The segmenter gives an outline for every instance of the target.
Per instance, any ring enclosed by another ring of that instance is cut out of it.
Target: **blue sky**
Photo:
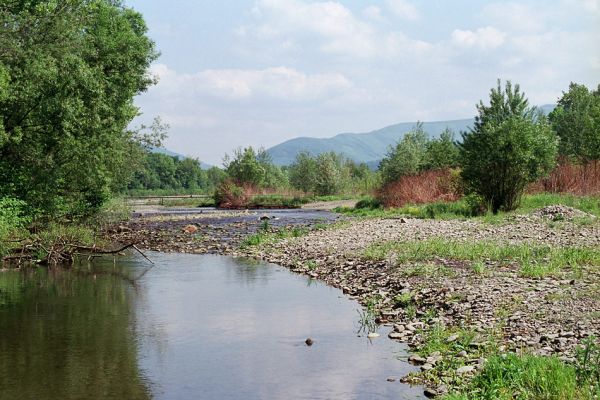
[[[162,55],[150,69],[160,82],[135,100],[143,114],[135,123],[148,122],[157,114],[171,126],[166,148],[220,166],[223,155],[239,146],[268,147],[297,136],[327,137],[342,132],[365,132],[399,122],[459,119],[474,116],[477,101],[485,99],[498,78],[519,83],[533,104],[554,103],[572,80],[595,88],[600,82],[600,0],[515,1],[415,0],[332,1],[282,0],[190,1],[127,0],[126,4],[142,13]]]

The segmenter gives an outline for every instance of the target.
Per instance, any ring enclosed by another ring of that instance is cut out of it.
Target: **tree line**
[[[600,86],[594,91],[581,84],[571,83],[568,90],[560,98],[555,109],[547,116],[535,107],[530,106],[527,98],[518,85],[514,85],[508,80],[503,87],[499,79],[496,88],[491,88],[489,105],[481,101],[477,106],[478,113],[475,119],[474,126],[465,132],[461,132],[461,140],[455,140],[453,133],[447,130],[437,139],[429,139],[419,124],[400,141],[389,150],[379,167],[383,186],[390,185],[406,176],[416,175],[424,171],[439,169],[457,168],[465,193],[477,196],[482,205],[494,212],[515,209],[527,185],[546,175],[556,166],[559,159],[569,163],[586,164],[600,160]]]
[[[223,168],[202,169],[196,159],[180,159],[148,152],[150,146],[159,146],[166,133],[166,127],[158,119],[152,126],[129,129],[130,123],[139,112],[132,101],[156,81],[146,71],[158,55],[142,16],[118,0],[8,0],[0,3],[0,199],[27,214],[75,219],[93,215],[112,196],[132,190],[178,190],[211,192],[225,182],[241,187],[287,189],[320,195],[368,192],[406,176],[433,169],[458,168],[467,191],[477,195],[495,211],[514,208],[526,184],[545,174],[555,165],[558,155],[578,164],[600,159],[600,88],[593,90],[574,82],[558,101],[556,109],[547,117],[531,107],[519,87],[508,82],[491,90],[489,104],[479,103],[474,126],[458,138],[448,129],[437,139],[428,138],[420,124],[389,149],[377,172],[336,153],[313,154],[299,153],[292,165],[281,167],[274,164],[266,151],[250,147],[237,150],[225,158]]]

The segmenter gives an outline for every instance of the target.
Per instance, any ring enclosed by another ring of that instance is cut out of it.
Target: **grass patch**
[[[551,400],[593,399],[592,389],[584,385],[579,385],[575,367],[568,365],[554,357],[543,357],[528,355],[507,354],[492,357],[488,360],[482,372],[474,378],[472,382],[460,393],[445,397],[454,400],[463,399],[497,399],[501,400],[518,399],[546,399]]]
[[[503,220],[505,216],[513,214],[525,214],[537,209],[552,205],[565,205],[588,213],[600,217],[600,196],[577,196],[566,194],[556,194],[543,193],[537,194],[524,195],[519,208],[512,212],[500,212],[496,215],[489,213],[480,216],[472,198],[466,197],[453,202],[437,202],[425,204],[408,204],[402,207],[385,209],[378,206],[376,200],[360,202],[361,207],[351,208],[338,208],[333,211],[351,216],[377,218],[396,217],[404,216],[425,219],[439,219],[443,220],[475,218],[488,223],[497,223]],[[581,223],[592,223],[591,219],[582,219]]]
[[[286,227],[279,229],[271,229],[268,225],[263,223],[258,233],[247,236],[240,244],[240,248],[247,248],[272,243],[285,239],[304,236],[312,230],[304,226]]]
[[[431,262],[440,258],[450,260],[467,261],[476,274],[483,273],[485,269],[485,262],[490,261],[503,265],[517,265],[520,269],[521,275],[527,277],[539,277],[555,274],[565,268],[569,268],[576,271],[585,266],[600,266],[600,249],[592,248],[555,248],[550,246],[525,244],[519,245],[511,245],[499,244],[489,241],[473,242],[455,242],[438,238],[434,238],[423,241],[405,242],[386,242],[373,244],[364,250],[363,255],[369,259],[380,260],[391,259],[398,264],[409,264],[414,265],[409,271],[419,267],[420,263]]]

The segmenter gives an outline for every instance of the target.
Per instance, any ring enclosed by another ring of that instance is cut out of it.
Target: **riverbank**
[[[324,281],[354,297],[388,327],[379,328],[393,339],[409,343],[416,353],[410,361],[421,366],[422,373],[406,377],[404,381],[427,384],[430,397],[465,387],[491,356],[512,352],[559,357],[568,364],[574,361],[576,348],[588,337],[600,337],[600,225],[596,217],[565,207],[552,206],[524,215],[512,215],[492,224],[479,220],[452,220],[448,221],[402,218],[353,219],[328,229],[323,221],[304,221],[302,235],[280,235],[278,239],[249,242],[244,239],[257,234],[269,237],[269,231],[288,229],[282,220],[260,220],[261,215],[251,215],[252,220],[239,221],[240,215],[220,216],[227,223],[211,231],[201,224],[197,233],[187,233],[182,230],[191,223],[187,218],[130,222],[116,237],[121,240],[147,237],[138,244],[143,248],[163,251],[210,252],[263,259]],[[206,236],[218,243],[209,248],[203,245]],[[270,224],[265,232],[260,232],[266,221],[280,226]],[[157,229],[154,223],[165,224],[169,229]],[[231,228],[238,229],[236,234],[227,233]]]

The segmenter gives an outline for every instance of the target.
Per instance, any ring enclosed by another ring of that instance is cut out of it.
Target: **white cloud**
[[[415,20],[419,18],[419,13],[416,7],[407,0],[387,0],[386,2],[389,8],[393,13],[399,17],[410,20]]]
[[[281,40],[289,37],[302,38],[307,47],[317,47],[321,52],[362,58],[396,55],[404,51],[420,51],[427,46],[426,42],[412,40],[401,32],[382,32],[374,21],[381,18],[381,10],[374,5],[363,10],[363,14],[371,21],[361,19],[354,15],[351,10],[339,3],[331,1],[319,2],[309,2],[298,0],[260,0],[256,5],[253,14],[257,21],[253,26],[245,26],[243,32],[253,31],[257,40]],[[407,18],[415,18],[418,14],[409,7],[409,3],[395,2],[397,11],[404,7],[403,15]],[[396,40],[401,36],[403,40]],[[404,47],[398,49],[399,44]]]
[[[156,89],[151,89],[179,95],[188,94],[213,96],[231,100],[237,100],[260,96],[264,96],[278,99],[299,101],[306,100],[313,100],[317,98],[330,96],[352,87],[351,82],[341,74],[334,73],[306,74],[291,68],[283,67],[276,67],[259,70],[226,69],[216,70],[205,70],[192,74],[180,74],[170,69],[165,64],[157,64],[152,66],[151,72],[159,78],[159,83]]]
[[[455,29],[451,35],[453,43],[461,47],[477,47],[483,50],[495,49],[503,45],[505,41],[506,34],[493,27],[487,26],[489,27],[479,28],[475,31]]]

